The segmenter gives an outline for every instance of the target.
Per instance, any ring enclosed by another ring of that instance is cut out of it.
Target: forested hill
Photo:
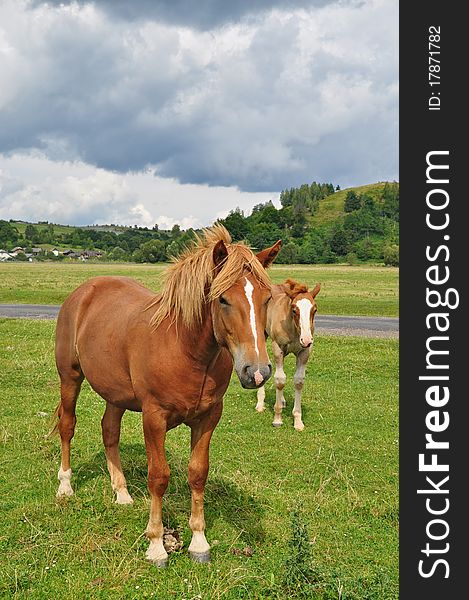
[[[287,263],[382,262],[396,266],[399,261],[399,184],[387,182],[340,190],[329,183],[314,183],[281,191],[279,209],[271,202],[255,206],[250,215],[246,217],[238,207],[221,221],[230,232],[234,241],[246,240],[253,248],[261,249],[271,245],[279,239],[283,239],[283,246],[276,262]],[[181,231],[177,224],[171,231],[159,230],[157,223],[153,228],[108,226],[73,227],[42,222],[36,224],[0,220],[0,249],[9,252],[20,245],[25,251],[16,252],[14,260],[26,260],[29,256],[36,260],[72,260],[80,257],[85,259],[145,262],[162,262],[178,254],[193,236],[193,230]]]
[[[254,207],[251,215],[245,217],[239,209],[234,210],[222,222],[229,230],[235,240],[247,239],[252,246],[262,249],[280,239],[285,243],[276,262],[293,263],[318,263],[383,261],[387,264],[397,265],[399,261],[399,183],[382,182],[344,190],[334,191],[332,184],[310,184],[305,184],[300,187],[283,190],[280,196],[281,208],[277,209],[271,202]]]

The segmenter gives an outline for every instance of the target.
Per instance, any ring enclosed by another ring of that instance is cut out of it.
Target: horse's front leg
[[[284,389],[286,382],[286,375],[284,371],[284,353],[278,344],[273,341],[272,346],[276,368],[274,379],[276,390],[276,401],[274,407],[274,415],[273,426],[280,426],[283,424],[282,417],[282,410],[285,406]]]
[[[191,455],[188,472],[188,478],[192,496],[191,507],[191,513],[189,524],[192,531],[192,539],[188,549],[192,559],[202,563],[210,561],[210,547],[205,536],[204,501],[204,490],[209,468],[209,446],[213,432],[221,417],[223,404],[221,400],[205,415],[201,419],[190,424],[191,430]]]
[[[302,431],[304,428],[304,424],[302,420],[301,397],[305,379],[306,366],[310,353],[310,347],[299,352],[296,358],[296,371],[294,377],[295,399],[292,413],[294,420],[294,428],[298,431]]]
[[[151,541],[145,557],[159,567],[167,567],[168,555],[163,544],[164,527],[162,521],[162,500],[169,481],[170,471],[166,458],[164,446],[167,426],[163,417],[156,411],[151,412],[151,408],[147,411],[143,410],[143,424],[148,463],[148,487],[151,499],[149,520],[146,530],[146,535]]]
[[[255,408],[257,412],[263,412],[265,409],[265,387],[264,385],[257,389],[257,403]]]

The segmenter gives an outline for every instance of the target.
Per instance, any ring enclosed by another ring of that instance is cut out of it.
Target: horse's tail
[[[54,411],[51,417],[50,422],[50,426],[51,428],[45,437],[49,438],[57,434],[58,432],[59,416],[59,412],[61,404],[61,402],[59,402]]]

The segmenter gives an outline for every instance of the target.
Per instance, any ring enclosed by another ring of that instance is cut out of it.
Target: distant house
[[[80,258],[80,253],[73,250],[68,249],[68,250],[63,251],[62,254],[64,257],[71,258]]]
[[[89,250],[78,252],[69,249],[62,252],[63,256],[70,258],[78,258],[84,261],[93,258],[98,258],[104,255],[101,251],[93,251]]]
[[[30,250],[32,250],[32,254],[35,255],[39,254],[43,252],[43,249],[38,247],[34,247]]]
[[[14,258],[11,254],[6,251],[2,249],[0,249],[0,262],[5,262]]]
[[[51,249],[50,251],[53,255],[57,257],[60,254],[58,249],[56,248]]]
[[[14,247],[10,253],[10,254],[12,257],[16,257],[19,253],[25,253],[25,249],[21,247]]]
[[[82,260],[87,260],[91,258],[98,258],[102,256],[102,252],[98,251],[85,251],[81,253],[81,256]]]

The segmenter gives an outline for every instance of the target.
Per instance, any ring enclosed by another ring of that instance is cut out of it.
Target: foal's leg
[[[163,544],[164,527],[162,521],[162,499],[169,481],[170,471],[166,458],[164,446],[166,434],[166,421],[155,411],[153,412],[143,412],[143,421],[144,435],[148,461],[148,487],[151,499],[149,520],[146,530],[146,536],[150,539],[150,544],[145,557],[159,567],[167,567],[168,555]]]
[[[61,439],[61,465],[58,472],[59,486],[56,496],[59,498],[73,495],[73,490],[70,483],[72,473],[70,463],[70,449],[71,439],[73,438],[76,421],[75,410],[77,400],[83,379],[83,375],[78,370],[72,370],[65,375],[61,373],[61,400],[58,411],[58,429]]]
[[[296,358],[296,371],[294,376],[295,398],[293,410],[292,412],[294,420],[294,428],[299,431],[304,430],[304,425],[302,419],[301,402],[301,398],[305,377],[306,366],[310,353],[310,349],[308,348],[299,352]]]
[[[209,446],[212,434],[221,417],[222,409],[222,402],[219,402],[212,410],[199,421],[191,425],[191,454],[188,478],[192,494],[191,513],[189,524],[192,531],[192,539],[188,549],[192,559],[202,563],[210,561],[210,547],[205,536],[204,501],[204,490],[209,468]]]
[[[277,343],[273,341],[272,346],[276,368],[274,379],[276,388],[276,401],[274,407],[274,415],[273,426],[280,426],[283,424],[282,417],[282,410],[285,405],[285,400],[283,391],[286,383],[286,375],[284,371],[284,355],[281,349]]]
[[[121,418],[126,410],[107,403],[104,415],[101,422],[103,442],[104,444],[108,468],[111,480],[112,489],[116,492],[116,504],[132,504],[133,500],[128,492],[125,477],[123,473],[121,464],[118,444],[119,444],[121,424]]]
[[[265,387],[264,385],[257,389],[257,403],[255,409],[259,412],[263,412],[265,409],[265,403],[264,405],[265,397]]]

